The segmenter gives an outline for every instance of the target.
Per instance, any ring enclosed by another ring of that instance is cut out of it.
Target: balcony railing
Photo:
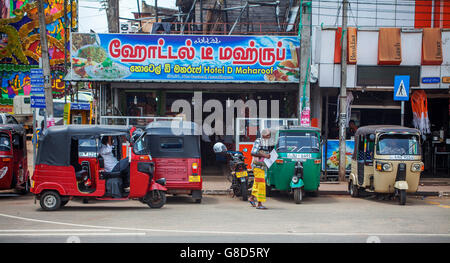
[[[171,24],[170,34],[185,34],[189,35],[193,34],[204,35],[229,35],[232,29],[231,35],[298,35],[298,25],[291,23],[280,23],[250,22],[228,23],[211,23],[191,22],[187,23],[179,22],[166,22]],[[162,29],[157,32],[164,33]]]

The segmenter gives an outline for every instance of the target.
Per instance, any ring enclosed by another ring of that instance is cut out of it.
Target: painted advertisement
[[[299,74],[297,51],[300,42],[297,37],[287,36],[223,36],[173,35],[114,34],[92,34],[72,33],[71,42],[72,80],[110,80],[133,81],[181,81],[204,82],[288,82],[299,83]]]
[[[325,153],[325,146],[323,146],[323,151],[322,149],[323,155],[322,168],[324,171],[326,166],[327,171],[338,171],[339,169],[339,140],[328,140],[327,143],[327,150]],[[346,140],[346,170],[349,171],[351,170],[351,159],[353,154],[354,148],[354,141],[352,140]]]
[[[18,95],[30,95],[31,89],[31,79],[30,72],[1,72],[1,87],[0,92],[2,98],[9,98],[11,99]],[[51,71],[52,80],[51,78],[52,90],[55,97],[60,97],[64,94],[65,82],[63,79],[64,73],[61,71]]]

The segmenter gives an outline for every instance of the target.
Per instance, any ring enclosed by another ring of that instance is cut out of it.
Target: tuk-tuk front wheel
[[[405,205],[406,203],[406,190],[398,190],[398,194],[399,202],[400,205]]]
[[[41,206],[43,210],[49,211],[53,211],[59,209],[61,206],[61,197],[58,192],[52,191],[47,191],[40,195],[40,206]]]
[[[295,188],[294,191],[294,200],[296,204],[300,204],[302,202],[303,192],[301,188]]]
[[[354,182],[350,181],[348,187],[349,195],[350,193],[351,197],[359,197],[360,193],[359,187],[356,185],[352,183]]]
[[[164,191],[155,190],[149,193],[148,192],[147,203],[151,208],[159,208],[163,207],[166,202],[166,195]]]

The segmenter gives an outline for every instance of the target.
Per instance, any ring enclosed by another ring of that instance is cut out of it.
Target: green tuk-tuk
[[[318,189],[320,184],[321,166],[320,130],[312,127],[306,127],[293,126],[280,128],[276,131],[275,140],[275,148],[278,155],[277,160],[270,167],[267,172],[266,181],[268,193],[272,190],[288,191],[294,194],[294,199],[297,204],[301,203],[305,192],[309,192],[314,196],[318,196]]]

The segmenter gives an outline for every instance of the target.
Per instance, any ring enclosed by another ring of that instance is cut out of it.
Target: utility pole
[[[312,20],[311,15],[311,1],[305,0],[307,1],[301,1],[301,13],[300,28],[299,28],[301,44],[300,51],[300,60],[299,67],[300,72],[299,95],[299,110],[298,114],[300,121],[302,116],[302,112],[304,108],[310,109],[310,76],[309,76],[311,60],[310,61],[311,53],[311,24]]]
[[[347,37],[346,39],[347,31],[347,0],[343,0],[342,19],[342,25],[341,48],[342,46],[341,55],[341,84],[340,91],[339,128],[339,181],[345,181],[346,169],[346,125],[348,116],[347,116],[347,100],[346,91],[347,69]]]
[[[51,81],[51,77],[49,56],[48,47],[46,26],[44,8],[44,0],[39,0],[38,3],[39,28],[40,33],[41,57],[44,79],[44,90],[46,106],[46,118],[52,120],[53,118],[53,99]],[[44,126],[46,127],[46,123]]]
[[[107,0],[107,5],[106,10],[108,25],[108,32],[111,33],[119,33],[119,0]]]

